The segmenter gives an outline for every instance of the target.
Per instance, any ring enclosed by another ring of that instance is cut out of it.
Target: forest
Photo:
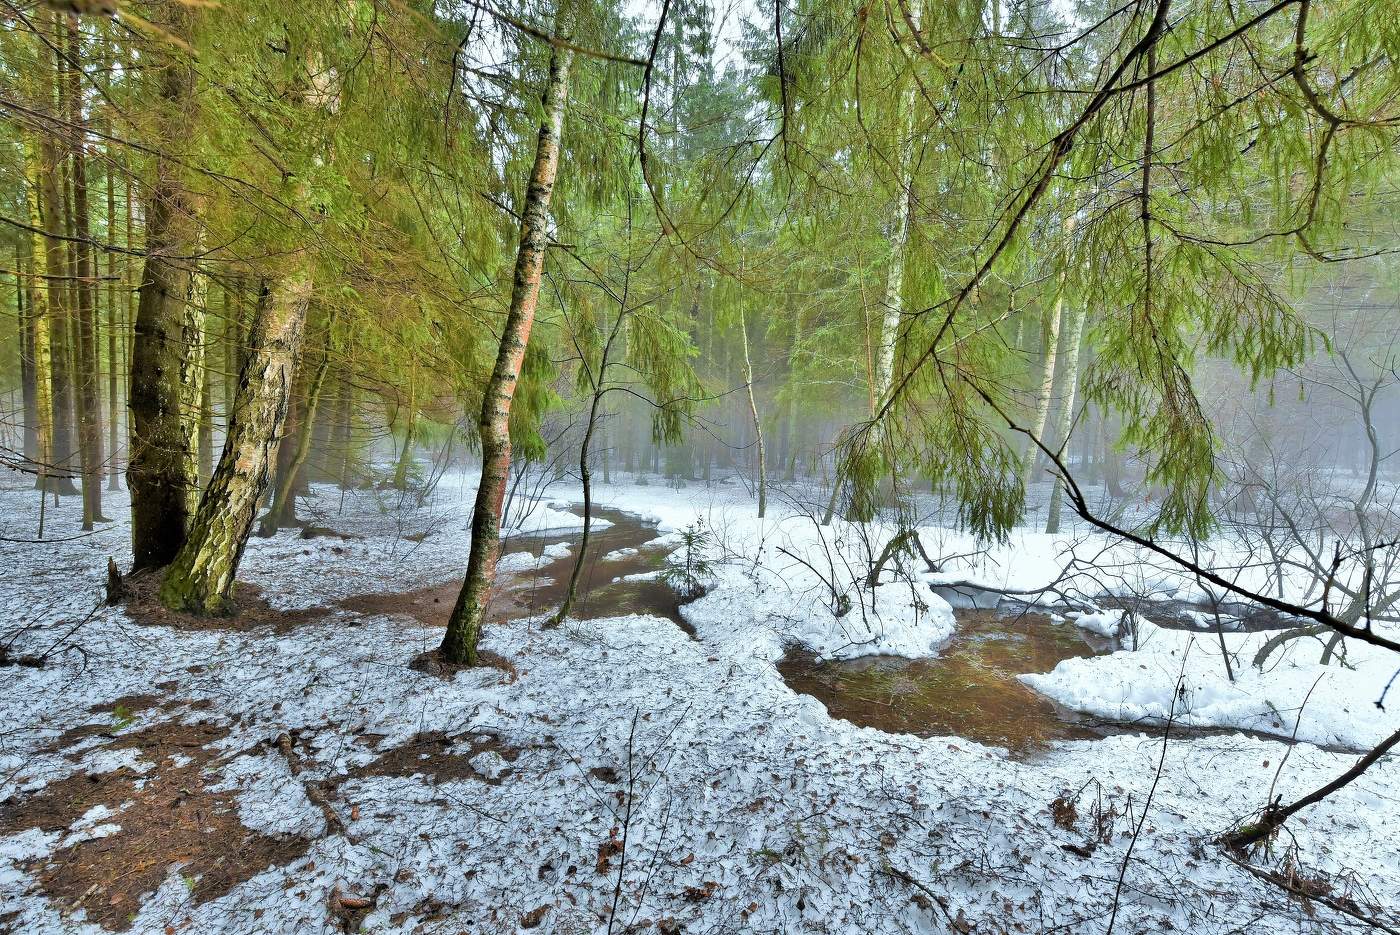
[[[1400,933],[1400,4],[1386,0],[0,0],[0,933],[598,933]]]

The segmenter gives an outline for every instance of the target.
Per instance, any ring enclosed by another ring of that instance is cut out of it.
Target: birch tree
[[[448,663],[474,665],[478,662],[477,644],[484,621],[501,549],[499,535],[511,463],[510,410],[537,307],[548,236],[550,203],[555,185],[574,51],[563,43],[552,45],[548,74],[542,97],[544,113],[540,124],[534,162],[520,216],[520,235],[508,312],[501,334],[495,365],[485,388],[478,426],[482,452],[482,468],[473,513],[468,568],[441,646],[441,653]],[[556,17],[556,34],[567,35],[564,10]]]

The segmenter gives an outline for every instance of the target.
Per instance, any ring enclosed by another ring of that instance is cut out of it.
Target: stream
[[[693,637],[693,627],[679,614],[680,601],[674,590],[655,575],[666,567],[666,558],[673,546],[647,544],[661,535],[655,523],[615,509],[594,508],[594,517],[608,520],[614,525],[590,531],[588,550],[571,615],[581,620],[632,614],[644,614],[669,618]],[[503,542],[503,555],[526,552],[538,558],[549,545],[567,542],[571,554],[535,569],[516,573],[510,596],[515,607],[533,616],[557,607],[563,600],[581,536],[581,529],[514,535]],[[621,551],[628,554],[610,558]]]
[[[1079,715],[1038,694],[1019,680],[1019,674],[1048,672],[1065,659],[1107,654],[1117,643],[1030,608],[1004,604],[1000,609],[957,609],[958,631],[933,659],[873,656],[850,660],[824,660],[796,646],[776,666],[789,688],[820,700],[832,717],[888,732],[923,736],[956,736],[1008,750],[1014,757],[1025,758],[1045,750],[1055,741],[1096,739],[1121,733],[1160,733],[1160,728],[1114,724]],[[592,533],[573,614],[581,620],[641,613],[666,617],[694,637],[694,630],[681,616],[678,596],[654,574],[664,568],[671,545],[647,545],[659,535],[655,524],[617,509],[597,509],[595,514],[614,524]],[[561,603],[575,554],[517,573],[508,597],[516,610],[539,615]],[[540,556],[548,546],[566,542],[576,552],[580,531],[564,530],[512,537],[505,544],[505,552]],[[1169,625],[1186,626],[1192,608],[1183,606]],[[1282,623],[1256,619],[1252,626],[1269,629]]]

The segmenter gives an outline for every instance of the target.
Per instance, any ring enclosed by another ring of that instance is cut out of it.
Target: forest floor
[[[931,656],[958,631],[957,614],[930,589],[930,575],[855,591],[857,608],[838,615],[827,579],[846,591],[889,532],[834,525],[830,540],[793,493],[760,522],[742,485],[606,485],[601,502],[655,522],[654,539],[597,556],[639,582],[656,578],[634,560],[642,550],[675,551],[679,530],[700,518],[710,533],[711,590],[675,618],[627,613],[542,627],[540,591],[567,574],[571,519],[563,511],[578,489],[556,484],[504,566],[512,575],[483,642],[496,664],[443,676],[415,662],[436,645],[465,560],[473,478],[449,476],[427,496],[316,487],[302,512],[326,533],[308,540],[291,529],[250,543],[241,573],[248,616],[201,625],[102,602],[107,559],[129,553],[125,521],[80,535],[75,497],[48,514],[45,545],[27,543],[37,528],[38,497],[16,474],[0,478],[0,640],[10,660],[44,655],[43,666],[0,666],[0,930],[29,933],[518,932],[1053,932],[1282,932],[1355,930],[1358,915],[1400,926],[1400,763],[1394,757],[1291,822],[1270,850],[1241,865],[1211,842],[1278,794],[1289,801],[1340,774],[1395,717],[1373,705],[1386,662],[1356,651],[1352,670],[1319,670],[1315,648],[1232,685],[1221,676],[1216,636],[1145,624],[1120,652],[1058,663],[1036,686],[1075,709],[1122,720],[1250,729],[1248,733],[1117,732],[1010,751],[963,737],[889,733],[832,718],[820,701],[789,689],[777,664],[795,642],[824,657]],[[1027,534],[965,563],[956,576],[1043,577],[1068,542]],[[942,556],[967,550],[961,534],[931,524],[921,535]],[[1229,649],[1247,657],[1258,634],[1230,632]],[[1079,620],[1087,629],[1113,629],[1109,610]],[[108,513],[125,517],[124,494],[109,494]]]

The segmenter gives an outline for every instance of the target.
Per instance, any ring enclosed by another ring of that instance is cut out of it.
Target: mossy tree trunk
[[[235,576],[254,521],[258,501],[267,484],[272,460],[288,409],[293,366],[301,343],[312,286],[308,258],[297,257],[298,268],[271,285],[261,298],[249,333],[248,350],[240,375],[224,449],[199,504],[185,544],[169,566],[159,594],[163,603],[172,609],[212,615],[227,612],[231,607]]]
[[[180,169],[172,159],[157,154],[146,212],[146,254],[135,321],[128,403],[131,415],[127,476],[131,497],[133,569],[167,565],[185,544],[197,482],[188,453],[196,447],[188,433],[194,423],[182,417],[182,375],[188,370],[187,305],[193,285],[189,261],[198,232],[193,201],[183,187]],[[179,152],[186,139],[194,97],[194,71],[183,55],[171,54],[159,61],[160,129],[165,146]],[[161,24],[177,36],[189,37],[189,17],[174,5],[170,22]]]
[[[15,250],[16,288],[22,416],[22,456],[27,465],[33,466],[37,460],[37,432],[38,418],[35,379],[34,352],[34,297],[35,293],[32,261],[27,261],[22,246],[17,245]]]
[[[296,526],[295,501],[298,481],[310,452],[322,390],[330,361],[329,328],[328,323],[326,340],[318,360],[307,382],[294,437],[287,437],[292,433],[290,429],[284,434],[278,449],[279,466],[272,503],[259,527],[259,536],[273,536],[278,529]],[[290,452],[285,464],[282,459],[282,452]]]
[[[499,534],[511,462],[509,415],[536,310],[548,238],[549,208],[557,172],[573,51],[564,45],[553,46],[547,82],[543,93],[544,117],[540,127],[535,158],[521,214],[521,233],[514,273],[511,300],[492,374],[485,389],[478,427],[482,450],[482,470],[476,496],[467,572],[441,647],[442,656],[451,663],[474,665],[477,661],[477,644],[485,616],[501,548]]]
[[[78,492],[73,482],[75,464],[72,425],[73,403],[70,362],[71,272],[65,238],[63,169],[53,135],[41,132],[35,145],[36,163],[34,169],[39,226],[43,232],[44,289],[47,302],[45,320],[49,352],[50,394],[49,421],[51,441],[47,463],[51,469],[41,481],[54,494],[72,495]],[[40,106],[49,112],[56,104],[57,74],[52,57],[42,48],[37,58],[41,67],[36,89],[41,96]],[[57,15],[50,13],[42,19],[52,43],[57,38]]]
[[[41,498],[47,494],[53,458],[53,405],[51,343],[48,316],[49,290],[44,287],[48,270],[46,238],[36,234],[30,237],[30,261],[31,285],[29,289],[28,311],[29,343],[34,376],[34,423],[35,447],[32,459],[35,468],[36,485],[41,491]],[[42,158],[31,147],[30,154],[28,202],[31,228],[42,230],[41,187]]]

